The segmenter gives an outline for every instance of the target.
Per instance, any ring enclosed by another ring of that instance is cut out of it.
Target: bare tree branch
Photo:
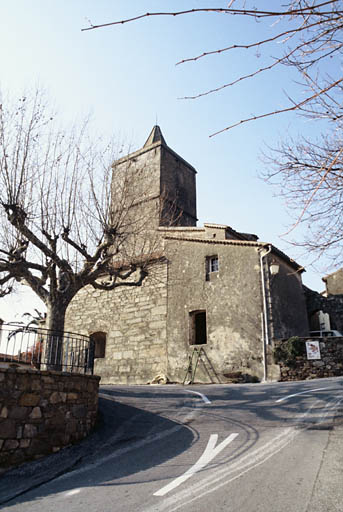
[[[318,0],[288,0],[281,9],[261,10],[254,6],[249,7],[249,2],[240,0],[241,8],[235,8],[232,1],[227,8],[217,7],[207,7],[168,12],[164,11],[145,13],[129,18],[103,24],[93,25],[82,30],[92,30],[108,26],[125,24],[145,18],[158,17],[176,17],[185,15],[204,14],[213,14],[231,16],[252,17],[256,20],[271,20],[277,22],[267,26],[267,30],[272,33],[269,37],[259,38],[252,42],[245,43],[234,43],[224,47],[213,50],[205,51],[198,55],[180,60],[177,64],[197,61],[202,58],[234,51],[244,50],[263,49],[279,41],[278,50],[281,54],[274,58],[272,62],[266,65],[260,66],[248,73],[228,82],[199,93],[185,96],[181,99],[197,99],[233,86],[247,79],[253,79],[262,73],[274,70],[279,66],[284,65],[291,66],[299,71],[302,75],[305,71],[308,75],[310,68],[317,68],[319,63],[335,56],[339,57],[343,51],[342,31],[343,27],[343,11],[342,0],[329,0],[322,2]],[[310,94],[303,100],[292,99],[290,107],[273,109],[263,113],[239,120],[210,135],[212,137],[245,123],[284,113],[301,110],[304,105],[312,103],[318,95],[325,95],[329,89],[334,88],[340,82],[337,77],[332,80],[331,87],[319,87],[316,95]],[[278,30],[278,23],[281,19],[288,23],[288,27]]]
[[[173,16],[171,17],[197,13],[214,13],[247,16],[251,16],[258,19],[259,18],[272,17],[302,15],[310,14],[319,16],[323,14],[330,14],[330,10],[329,12],[316,13],[312,7],[308,6],[303,8],[296,9],[292,9],[286,12],[284,11],[266,11],[255,9],[250,9],[216,8],[197,8],[180,11],[170,12],[157,12],[147,13],[130,18],[103,24],[95,25],[81,29],[82,31],[86,31],[116,25],[122,25],[130,22],[137,21],[143,18],[159,16]],[[318,8],[334,3],[339,0],[328,0],[315,6]]]
[[[242,120],[216,132],[209,136],[212,137],[229,130],[235,127],[243,124],[253,120],[256,120],[272,116],[276,114],[282,113],[299,110],[307,104],[311,102],[321,95],[323,95],[343,82],[343,77],[333,83],[331,83],[326,87],[319,91],[302,101],[298,103],[293,104],[292,106],[281,109],[275,110],[271,112],[250,117]]]
[[[318,165],[316,169],[319,174],[323,171],[325,171],[323,175],[320,178],[318,182],[315,186],[309,197],[306,201],[304,206],[296,222],[289,231],[284,234],[284,236],[288,234],[296,228],[302,220],[305,214],[308,210],[310,206],[313,201],[315,196],[321,188],[323,184],[326,180],[329,174],[333,169],[334,164],[337,162],[343,151],[343,146],[337,153],[337,154],[330,164],[328,165],[327,169],[319,168]]]
[[[99,281],[94,281],[91,283],[94,288],[104,290],[112,290],[120,286],[133,287],[137,287],[141,286],[145,278],[149,274],[145,268],[141,267],[137,269],[136,265],[132,265],[130,269],[127,271],[122,270],[118,271],[114,271],[110,276],[110,280],[106,282],[107,281],[97,282]],[[138,270],[139,274],[137,278],[132,281],[126,281]]]
[[[277,185],[289,211],[294,220],[290,229],[285,235],[289,234],[300,224],[306,226],[306,232],[302,240],[291,241],[296,245],[312,253],[317,259],[325,254],[327,261],[331,260],[333,267],[342,265],[343,255],[342,235],[343,227],[343,142],[341,130],[334,135],[324,135],[316,141],[303,138],[281,142],[277,149],[270,150],[265,159],[268,166],[263,176],[270,184]]]

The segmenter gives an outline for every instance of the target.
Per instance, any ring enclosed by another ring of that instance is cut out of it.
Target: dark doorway
[[[194,311],[190,313],[190,345],[201,345],[207,343],[207,330],[206,315],[206,311]]]
[[[91,338],[94,342],[94,357],[97,358],[103,358],[105,357],[106,345],[106,333],[102,332],[96,332],[90,335]]]

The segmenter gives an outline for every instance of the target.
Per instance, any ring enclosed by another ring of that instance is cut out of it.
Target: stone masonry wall
[[[167,250],[170,262],[168,285],[168,374],[173,381],[182,382],[187,368],[188,356],[192,349],[190,344],[191,316],[192,311],[206,311],[207,342],[204,346],[206,353],[221,381],[224,382],[236,372],[240,372],[250,378],[263,378],[261,327],[262,298],[261,293],[261,276],[257,248],[243,245],[231,245],[222,241],[173,240],[169,237]],[[206,280],[206,257],[218,256],[219,272],[213,272]],[[209,377],[200,364],[196,376],[196,382],[210,382]]]
[[[343,375],[343,337],[332,337],[328,338],[320,338],[320,346],[321,360],[307,360],[306,354],[303,356],[297,356],[293,364],[288,366],[282,362],[279,363],[281,376],[281,381],[301,380],[307,380],[315,378],[323,378]],[[312,338],[301,338],[304,343]],[[279,344],[283,342],[275,342]]]
[[[167,290],[167,263],[161,263],[150,269],[150,274],[143,282],[141,287],[133,288],[117,288],[112,291],[102,291],[87,287],[81,290],[73,300],[67,311],[65,328],[69,331],[82,333],[88,335],[98,332],[102,332],[106,334],[105,358],[96,358],[94,372],[101,377],[103,384],[117,383],[126,384],[145,384],[158,374],[167,372],[166,341]]]
[[[339,295],[343,294],[343,269],[339,269],[339,270],[323,278],[323,280],[326,284],[326,290],[328,295]]]
[[[161,182],[161,191],[166,193],[169,200],[177,206],[177,213],[181,215],[177,220],[176,224],[182,226],[196,226],[197,215],[196,210],[196,170],[169,148],[162,146],[160,150]],[[162,222],[163,225],[168,225],[168,222]]]
[[[287,338],[293,336],[308,336],[309,330],[307,317],[306,302],[301,279],[301,274],[295,271],[292,267],[288,265],[278,256],[273,254],[269,256],[269,269],[271,265],[277,265],[279,270],[273,275],[270,270],[268,272],[268,284],[267,289],[270,295],[269,310],[269,317],[273,326],[271,335],[275,339]]]
[[[65,374],[61,372],[41,371],[28,369],[0,368],[0,473],[25,461],[39,458],[45,455],[59,451],[61,448],[78,441],[85,437],[95,425],[97,414],[99,377],[79,374]]]

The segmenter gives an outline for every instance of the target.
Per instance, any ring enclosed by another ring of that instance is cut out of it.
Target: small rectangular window
[[[210,258],[210,272],[218,272],[219,270],[219,264],[218,257],[216,256]]]
[[[105,358],[106,342],[106,333],[102,332],[94,332],[90,337],[94,344],[94,358]]]
[[[217,255],[213,256],[211,256],[206,258],[206,280],[209,281],[210,279],[210,274],[219,271],[219,260]]]

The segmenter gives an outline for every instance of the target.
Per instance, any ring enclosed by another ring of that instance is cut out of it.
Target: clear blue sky
[[[246,19],[216,14],[201,14],[170,18],[153,18],[118,26],[85,32],[80,29],[89,25],[88,18],[94,24],[118,20],[149,11],[170,10],[207,6],[227,7],[227,1],[177,0],[37,0],[17,0],[10,2],[2,0],[0,4],[1,30],[0,35],[1,88],[15,93],[38,85],[45,88],[66,120],[72,120],[88,113],[92,114],[97,131],[106,135],[113,134],[136,148],[142,146],[157,119],[168,145],[198,169],[197,188],[199,226],[206,221],[227,224],[237,230],[256,233],[262,241],[271,242],[306,267],[310,260],[279,237],[291,222],[280,199],[273,196],[274,190],[256,176],[262,166],[259,156],[264,143],[275,145],[278,139],[287,133],[311,133],[313,126],[295,115],[285,115],[251,123],[212,138],[210,134],[242,118],[288,104],[282,89],[295,90],[291,82],[292,75],[290,69],[282,69],[276,74],[269,74],[197,100],[182,100],[178,98],[218,86],[265,64],[265,57],[256,58],[254,53],[242,51],[204,59],[198,62],[175,66],[178,60],[233,43],[244,43],[263,33],[268,34],[270,28]],[[0,316],[7,318],[20,309],[21,293],[9,301],[0,300]],[[322,290],[321,274],[308,269],[303,280],[311,288]],[[39,301],[33,300],[23,309],[41,308]],[[273,55],[279,48],[270,47],[266,55]],[[273,0],[273,7],[282,2]]]

